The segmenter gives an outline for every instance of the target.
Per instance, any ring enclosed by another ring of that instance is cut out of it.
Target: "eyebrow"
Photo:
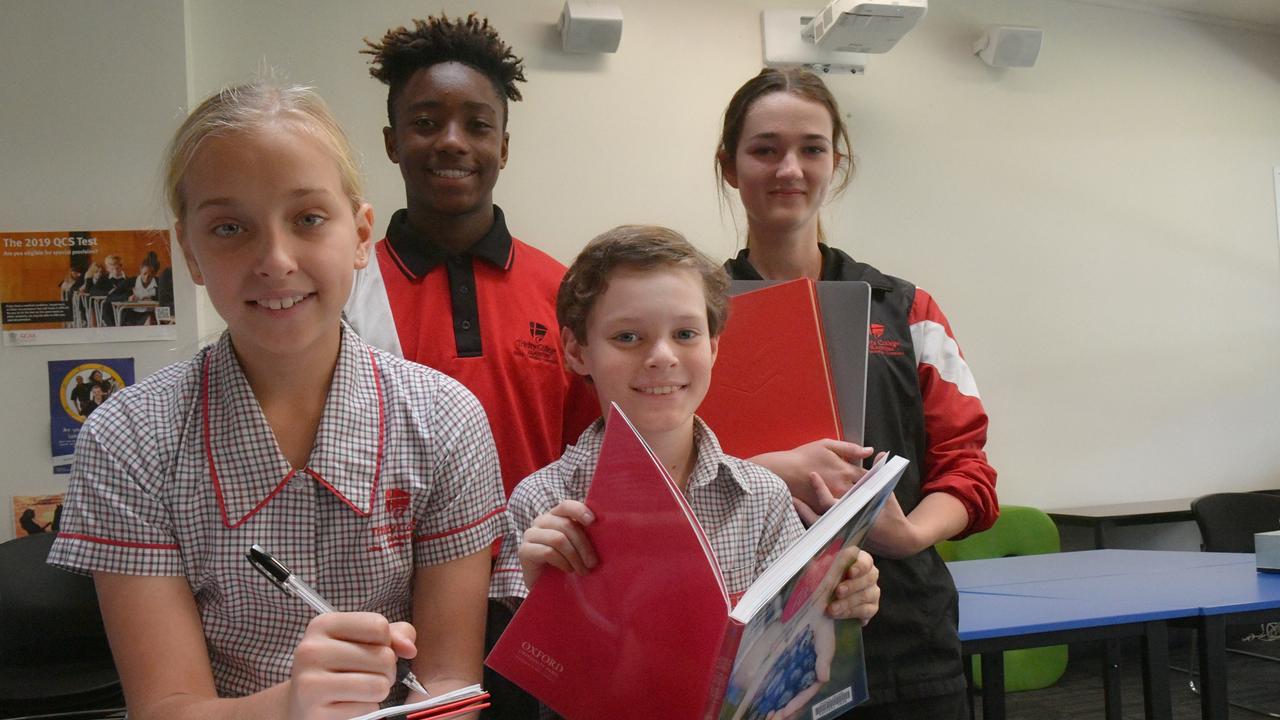
[[[196,206],[195,210],[197,212],[209,207],[229,207],[234,206],[238,203],[233,199],[228,197],[214,197],[203,201]],[[293,190],[289,192],[290,199],[304,198],[313,195],[332,195],[327,189],[318,187],[311,188],[307,187],[301,187]]]
[[[632,315],[626,316],[605,317],[600,320],[605,324],[614,324],[618,323],[630,325],[637,325],[652,321],[652,318],[648,318]],[[689,323],[696,322],[700,320],[706,320],[706,315],[699,313],[690,313],[677,316],[671,319],[676,323]]]
[[[419,100],[406,106],[406,111],[413,111],[421,109],[437,109],[445,106],[445,103],[437,100]],[[497,107],[487,103],[475,101],[465,101],[461,103],[464,108],[470,110],[483,110],[497,113]]]
[[[755,140],[772,140],[780,138],[782,134],[775,132],[765,132],[754,135],[747,139],[748,141]],[[825,135],[818,133],[810,133],[802,136],[804,140],[818,140],[831,144],[831,139]]]

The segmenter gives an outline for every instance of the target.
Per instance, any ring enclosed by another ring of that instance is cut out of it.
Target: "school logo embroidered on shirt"
[[[528,322],[529,334],[533,341],[520,338],[515,341],[513,351],[516,356],[538,362],[556,365],[560,363],[555,343],[545,344],[544,340],[548,333],[548,328],[546,324],[535,321]]]
[[[406,490],[400,489],[391,489],[386,491],[385,496],[385,505],[387,513],[396,518],[402,517],[409,508],[411,503],[410,493]]]
[[[870,354],[889,356],[901,356],[905,353],[901,348],[901,341],[894,339],[885,339],[886,326],[879,323],[872,323],[869,327],[868,350]]]
[[[413,531],[417,524],[414,518],[404,519],[411,506],[411,493],[404,489],[394,488],[386,490],[384,497],[384,506],[389,522],[370,528],[370,543],[366,548],[366,552],[383,552],[406,545],[412,542]]]

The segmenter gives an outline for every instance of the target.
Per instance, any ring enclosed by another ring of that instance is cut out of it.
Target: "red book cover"
[[[609,415],[599,461],[586,501],[596,518],[588,530],[600,564],[583,577],[550,569],[542,574],[485,662],[566,718],[573,720],[592,718],[637,719],[696,717],[705,703],[727,626],[731,603],[712,552],[682,494],[616,405]]]
[[[599,562],[585,577],[549,569],[542,574],[485,662],[568,720],[614,719],[629,720],[763,717],[780,709],[802,709],[821,720],[864,700],[867,693],[858,621],[831,621],[822,611],[845,566],[834,563],[836,552],[861,540],[906,464],[900,459],[879,463],[753,584],[733,608],[714,555],[682,494],[616,405],[609,414],[602,449],[586,502],[597,518],[587,530]]]
[[[766,452],[790,449],[808,442],[825,438],[843,439],[839,410],[827,357],[819,304],[813,280],[799,279],[732,296],[730,318],[721,336],[710,388],[697,414],[714,430],[726,454],[747,458]]]

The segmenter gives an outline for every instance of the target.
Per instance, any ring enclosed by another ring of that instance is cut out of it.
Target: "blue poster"
[[[48,361],[50,401],[52,459],[55,473],[69,473],[77,436],[83,422],[98,406],[107,401],[112,394],[134,382],[134,358]]]

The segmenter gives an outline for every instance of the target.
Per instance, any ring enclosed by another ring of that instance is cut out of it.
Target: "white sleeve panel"
[[[942,378],[955,386],[964,395],[976,398],[980,397],[975,380],[954,339],[950,337],[942,324],[929,320],[920,320],[909,326],[918,364],[927,364],[935,368]]]

